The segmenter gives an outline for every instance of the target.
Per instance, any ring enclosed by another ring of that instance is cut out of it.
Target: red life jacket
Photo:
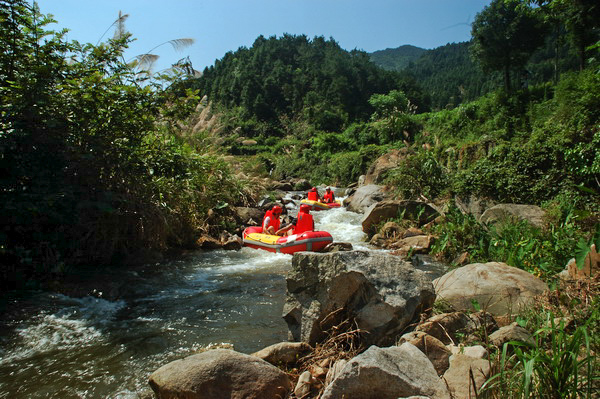
[[[303,212],[299,212],[297,216],[297,222],[294,229],[294,234],[301,234],[307,231],[314,231],[314,222],[313,217],[311,214]]]
[[[328,191],[330,192],[326,192],[323,196],[323,199],[325,203],[331,203],[335,202],[333,191]]]
[[[319,201],[318,191],[309,191],[307,195],[307,199],[313,201]]]
[[[280,222],[279,217],[274,215],[272,212],[272,210],[268,210],[265,214],[262,225],[264,234],[267,234],[267,231],[266,231],[269,226],[273,226],[275,233],[280,227]],[[270,218],[269,223],[266,227],[265,225],[265,221],[268,216]]]

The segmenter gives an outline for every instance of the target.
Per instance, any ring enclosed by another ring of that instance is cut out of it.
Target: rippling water
[[[139,393],[148,390],[147,377],[161,365],[215,344],[231,345],[240,352],[250,353],[287,338],[287,327],[281,316],[285,294],[285,275],[291,264],[291,255],[275,254],[266,251],[244,248],[240,251],[198,252],[176,262],[158,265],[142,275],[125,271],[115,277],[124,281],[128,289],[121,299],[112,301],[96,297],[75,298],[45,293],[33,294],[27,298],[12,299],[9,304],[11,317],[0,322],[0,398],[138,398]],[[360,227],[361,216],[341,209],[314,212],[317,230],[329,231],[336,241],[352,242],[355,248],[365,248],[364,237]]]

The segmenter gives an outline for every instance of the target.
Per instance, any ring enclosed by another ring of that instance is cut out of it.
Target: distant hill
[[[405,45],[397,48],[390,48],[373,52],[369,54],[372,61],[377,65],[387,70],[392,70],[399,71],[407,67],[409,63],[415,61],[424,54],[428,50],[410,45]]]
[[[279,125],[283,117],[293,119],[300,115],[323,131],[337,131],[345,124],[369,118],[373,111],[368,99],[374,94],[383,94],[395,89],[404,91],[413,104],[424,110],[429,109],[427,99],[412,81],[397,72],[385,70],[376,66],[365,52],[354,50],[349,52],[343,49],[332,39],[317,37],[310,39],[304,35],[298,36],[286,34],[280,37],[258,37],[250,48],[242,47],[236,51],[228,53],[214,65],[204,70],[202,77],[193,80],[191,86],[208,95],[210,100],[228,109],[238,108],[247,120],[266,121]]]
[[[405,45],[397,48],[378,51],[370,54],[371,60],[377,65],[387,70],[399,71],[413,78],[431,98],[431,106],[435,109],[453,107],[465,101],[472,100],[496,87],[496,77],[488,74],[484,74],[470,58],[468,48],[469,42],[453,43],[430,50]]]
[[[395,49],[386,49],[369,54],[372,61],[378,66],[390,71],[398,71],[416,82],[431,98],[431,107],[435,109],[452,108],[464,102],[473,100],[501,86],[502,80],[498,73],[484,73],[470,56],[469,51],[470,42],[448,44],[431,50],[426,50],[411,46],[402,46]],[[553,79],[554,73],[555,41],[549,39],[546,44],[535,52],[532,56],[524,71],[513,71],[514,87],[526,84],[530,85],[543,83]],[[562,41],[560,50],[559,71],[563,72],[577,69],[577,60],[570,48],[567,41]]]
[[[501,84],[500,77],[496,74],[484,73],[472,59],[469,53],[469,42],[448,44],[425,52],[421,57],[408,65],[403,71],[413,77],[418,83],[431,97],[432,107],[438,109],[456,106],[463,102],[470,101],[493,90]]]

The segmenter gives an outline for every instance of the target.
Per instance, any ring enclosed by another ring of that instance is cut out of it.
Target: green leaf
[[[471,299],[471,303],[476,311],[478,312],[481,311],[481,306],[477,300],[475,299]]]
[[[229,206],[230,205],[226,202],[221,202],[214,208],[217,209],[223,209]]]
[[[581,270],[584,266],[584,262],[586,258],[590,252],[590,243],[585,240],[583,238],[578,241],[577,246],[575,252],[575,257],[577,268]]]

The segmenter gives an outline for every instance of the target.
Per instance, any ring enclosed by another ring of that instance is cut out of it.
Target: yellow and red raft
[[[245,229],[243,233],[243,241],[244,245],[253,248],[266,250],[272,252],[279,253],[292,254],[296,252],[305,251],[319,252],[334,240],[328,232],[322,231],[308,231],[300,234],[296,234],[289,236],[282,236],[263,234],[262,227],[253,226]]]
[[[301,204],[303,204],[311,206],[311,209],[316,211],[323,210],[328,210],[333,208],[337,208],[341,207],[341,202],[338,200],[332,203],[325,203],[306,199],[302,199],[304,200],[301,200]]]

